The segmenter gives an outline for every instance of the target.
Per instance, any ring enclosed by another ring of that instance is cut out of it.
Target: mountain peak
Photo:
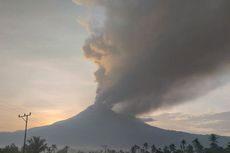
[[[109,108],[104,105],[100,104],[95,104],[88,107],[88,108],[77,115],[69,119],[63,121],[57,122],[51,125],[30,129],[28,132],[28,137],[35,136],[40,136],[45,139],[50,143],[60,145],[66,145],[74,147],[98,147],[105,144],[115,148],[128,148],[134,144],[141,145],[145,142],[159,146],[168,145],[172,143],[176,144],[176,145],[180,144],[182,138],[188,141],[186,142],[190,142],[197,137],[203,144],[207,143],[208,136],[201,135],[197,135],[174,131],[170,131],[158,128],[151,126],[136,118],[135,117],[117,113],[113,111]],[[23,131],[20,132],[0,134],[0,144],[7,144],[11,143],[20,144],[21,140],[23,136]],[[222,137],[220,144],[222,144],[230,141],[230,139]]]

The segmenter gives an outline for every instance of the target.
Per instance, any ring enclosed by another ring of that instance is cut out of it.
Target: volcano
[[[159,146],[168,145],[173,143],[179,145],[182,139],[184,139],[190,143],[193,139],[197,138],[201,141],[203,145],[207,145],[208,141],[208,135],[198,135],[175,131],[166,130],[151,126],[147,124],[141,120],[134,117],[120,114],[116,113],[102,105],[98,104],[94,104],[75,116],[66,120],[60,121],[48,126],[33,128],[28,130],[28,137],[35,136],[40,136],[46,139],[49,144],[56,144],[60,146],[67,145],[72,147],[91,148],[99,147],[102,145],[107,145],[114,148],[130,148],[133,144],[141,145],[145,142]],[[18,144],[22,144],[23,135],[23,131],[17,131],[10,133],[0,133],[0,144],[5,145],[13,143]],[[219,143],[223,145],[230,141],[230,138],[226,137],[221,137]]]

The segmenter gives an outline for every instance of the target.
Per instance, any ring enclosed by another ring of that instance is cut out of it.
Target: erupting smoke
[[[143,113],[163,107],[167,107],[193,99],[205,94],[217,86],[221,85],[222,81],[216,76],[229,69],[230,59],[230,0],[204,0],[200,1],[188,0],[76,0],[80,3],[88,5],[97,5],[104,8],[106,18],[103,28],[93,34],[86,42],[83,48],[86,57],[94,62],[98,65],[98,69],[95,74],[98,85],[96,103],[102,103],[126,113],[135,115]]]

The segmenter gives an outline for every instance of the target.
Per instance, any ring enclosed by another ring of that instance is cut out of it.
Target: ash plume
[[[96,0],[76,0],[80,3],[93,6],[97,5],[105,9],[105,14],[106,18],[103,28],[93,33],[91,37],[87,39],[83,49],[86,57],[98,65],[98,69],[95,74],[98,85],[96,103],[102,103],[123,112],[135,115],[144,113],[164,107],[169,107],[184,102],[190,101],[206,94],[226,81],[219,77],[229,69],[230,59],[230,0],[204,0],[200,1],[182,0]]]

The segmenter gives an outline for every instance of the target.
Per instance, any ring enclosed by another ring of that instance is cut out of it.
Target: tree
[[[148,152],[148,143],[146,141],[143,145],[143,151],[144,153]]]
[[[166,146],[163,148],[163,152],[166,153],[170,153],[170,151],[168,147]]]
[[[69,148],[70,147],[66,146],[65,147],[57,152],[58,153],[68,153]]]
[[[139,146],[135,145],[131,147],[131,153],[137,153],[137,151],[139,148]]]
[[[219,137],[216,135],[215,134],[211,134],[209,137],[210,144],[210,148],[213,149],[219,148],[218,147],[218,141],[217,141]]]
[[[151,146],[151,153],[156,153],[157,149],[154,144]]]
[[[182,151],[185,152],[186,145],[186,141],[183,139],[181,142],[181,146],[180,146]]]
[[[14,144],[10,144],[12,145],[8,145],[1,149],[0,148],[0,153],[20,153],[19,148]]]
[[[230,142],[228,142],[227,147],[230,151]]]
[[[146,141],[143,145],[143,147],[146,151],[148,148],[148,143]]]
[[[230,153],[230,142],[228,142],[226,149],[225,147],[226,153]]]
[[[171,144],[170,143],[169,148],[171,152],[175,152],[176,151],[176,147],[175,144]]]
[[[54,144],[53,144],[47,148],[47,152],[50,153],[55,153],[57,149],[57,146]]]
[[[33,136],[32,138],[28,140],[28,146],[27,144],[26,149],[27,153],[40,153],[46,150],[47,148],[47,144],[45,139],[41,139],[40,137]]]
[[[157,153],[163,153],[162,149],[160,148],[158,148],[156,152]]]
[[[197,138],[192,141],[192,142],[196,153],[203,153],[203,147],[200,143],[198,139]]]
[[[185,150],[186,153],[194,153],[194,150],[192,145],[188,145]]]
[[[137,152],[139,153],[140,151],[140,146],[137,145],[136,148]]]

